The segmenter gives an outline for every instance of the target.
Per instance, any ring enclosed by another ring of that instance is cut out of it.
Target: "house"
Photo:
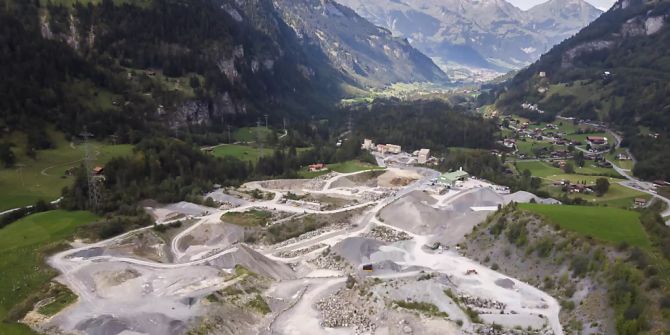
[[[647,204],[647,200],[644,198],[635,198],[634,202],[634,206],[637,207],[645,207]]]
[[[458,170],[453,172],[442,174],[438,179],[438,183],[445,186],[451,187],[455,186],[456,182],[459,181],[464,181],[468,179],[469,178],[469,174],[461,168],[461,169]]]
[[[516,140],[512,139],[504,139],[503,141],[503,145],[507,148],[513,149],[514,148],[516,144]]]
[[[311,172],[321,171],[327,169],[327,168],[326,164],[322,163],[317,163],[315,164],[309,165],[308,169]]]
[[[373,265],[371,264],[364,264],[362,268],[363,271],[372,272],[373,270]]]
[[[427,163],[430,157],[430,150],[428,149],[420,149],[418,153],[418,162],[419,164],[423,164]]]
[[[589,144],[593,147],[594,146],[598,147],[599,146],[603,146],[608,144],[607,139],[606,137],[594,136],[587,136],[586,139],[588,143]]]
[[[377,144],[376,147],[376,151],[377,151],[382,154],[385,154],[387,152],[387,148],[386,145],[382,144]]]
[[[653,183],[658,186],[667,186],[668,184],[669,183],[663,180],[655,180]]]
[[[568,187],[568,191],[571,193],[591,193],[592,191],[590,188],[583,184],[570,184]]]
[[[97,166],[93,168],[93,174],[96,175],[102,175],[104,172],[104,167],[100,166]]]
[[[617,160],[630,160],[632,159],[628,154],[624,153],[619,153],[618,155],[617,153],[617,157],[616,155]]]

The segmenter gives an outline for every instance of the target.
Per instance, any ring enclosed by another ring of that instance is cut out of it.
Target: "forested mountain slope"
[[[611,123],[625,134],[624,145],[629,147],[640,161],[633,172],[642,178],[670,178],[670,142],[668,138],[670,134],[670,41],[670,1],[621,0],[617,2],[611,9],[575,36],[556,46],[538,61],[514,77],[507,85],[506,91],[498,99],[497,106],[505,112],[520,113],[531,118],[551,119],[556,115],[573,116],[585,119],[598,119]],[[524,102],[537,103],[544,113],[523,110],[520,105]]]
[[[338,98],[344,78],[330,66],[327,58],[317,49],[309,49],[300,44],[291,28],[285,25],[270,1],[256,0],[243,2],[200,0],[185,2],[166,0],[150,0],[127,4],[105,0],[98,5],[41,5],[37,2],[2,0],[0,4],[1,26],[0,74],[4,77],[1,82],[0,121],[6,130],[37,131],[42,123],[54,123],[65,132],[76,133],[87,125],[90,131],[102,136],[113,134],[125,139],[133,136],[132,132],[191,125],[221,126],[270,112],[274,114],[306,115],[323,110]]]
[[[328,115],[337,101],[350,91],[369,86],[381,86],[399,81],[446,80],[446,76],[426,57],[401,40],[396,39],[351,12],[328,12],[333,4],[274,2],[267,0],[202,0],[182,1],[174,0],[32,1],[0,0],[0,43],[0,73],[3,77],[0,88],[0,138],[17,131],[28,133],[32,147],[38,149],[50,146],[44,127],[53,124],[68,134],[78,134],[85,126],[98,137],[113,136],[123,142],[134,142],[148,133],[184,129],[220,132],[228,125],[248,124],[264,114],[271,114],[275,121],[287,116],[297,119]],[[333,14],[322,29],[316,17],[326,12]],[[306,18],[300,28],[289,26],[287,21],[294,25],[296,16]],[[328,42],[314,42],[322,32],[328,36]],[[361,41],[362,37],[379,40],[376,45]]]

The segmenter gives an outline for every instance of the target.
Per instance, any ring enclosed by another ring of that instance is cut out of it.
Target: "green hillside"
[[[554,47],[538,61],[522,71],[498,90],[497,107],[507,113],[515,113],[532,120],[551,120],[557,115],[604,121],[610,124],[625,136],[622,145],[629,147],[639,162],[633,170],[635,175],[647,179],[670,179],[670,156],[660,153],[667,153],[670,148],[670,97],[667,93],[670,89],[670,23],[667,15],[670,11],[670,1],[652,1],[634,0],[617,2],[614,7],[573,37]],[[544,113],[519,108],[523,102],[537,104]]]

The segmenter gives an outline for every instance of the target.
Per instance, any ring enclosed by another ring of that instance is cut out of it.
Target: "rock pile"
[[[474,330],[476,334],[487,335],[554,335],[554,332],[550,329],[533,330],[517,329],[512,329],[490,326],[492,325],[475,325]]]
[[[331,172],[324,175],[318,176],[308,181],[304,184],[304,189],[315,190],[322,190],[326,184],[326,181],[338,175],[338,174],[334,172]]]
[[[411,236],[404,232],[393,229],[383,226],[375,226],[372,230],[364,235],[364,237],[380,240],[386,242],[392,242],[390,243],[407,240],[411,240],[412,238]]]
[[[340,222],[309,232],[308,232],[297,237],[292,238],[274,245],[274,247],[279,248],[299,242],[308,239],[316,237],[328,232],[341,229],[347,226],[349,224],[345,222]]]
[[[504,310],[507,306],[506,304],[495,300],[469,296],[464,295],[459,297],[459,300],[464,304],[468,306],[477,308],[488,309]]]
[[[316,244],[309,247],[295,250],[291,250],[281,251],[274,254],[274,256],[284,258],[292,258],[304,255],[308,253],[323,247],[327,245],[323,244]]]
[[[335,294],[320,300],[316,305],[317,310],[321,313],[322,319],[321,325],[324,327],[333,328],[343,327],[352,328],[355,334],[374,333],[377,327],[368,314],[369,310],[358,304],[353,304],[346,300],[341,298],[341,290]]]
[[[333,253],[332,254],[328,248],[326,251],[317,257],[307,262],[313,265],[320,269],[326,269],[340,271],[351,271],[353,268],[349,263],[344,260],[344,258],[336,254]]]

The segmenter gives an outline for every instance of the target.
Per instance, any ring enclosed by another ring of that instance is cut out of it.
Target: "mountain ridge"
[[[533,62],[552,46],[575,33],[586,24],[600,15],[601,11],[582,0],[565,1],[561,0],[553,0],[524,11],[503,0],[450,0],[446,1],[424,0],[409,2],[386,0],[338,0],[343,4],[352,8],[362,16],[374,23],[389,29],[396,35],[408,38],[415,47],[434,59],[444,70],[449,62],[462,63],[463,65],[487,68],[502,71],[521,68]]]

